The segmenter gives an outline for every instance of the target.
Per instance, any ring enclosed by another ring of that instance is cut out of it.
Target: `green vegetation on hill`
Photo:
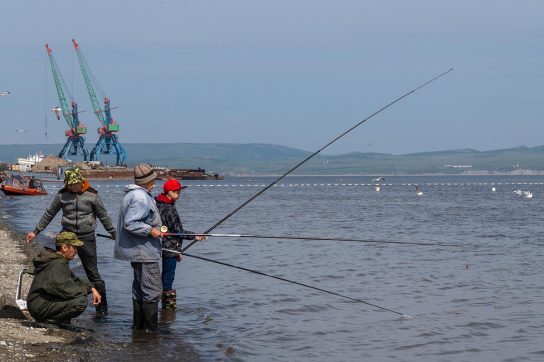
[[[354,152],[340,155],[320,154],[297,170],[296,174],[362,174],[381,175],[404,174],[457,174],[469,172],[510,172],[522,169],[527,170],[544,171],[544,146],[522,147],[482,152],[470,149],[418,153],[399,155]],[[283,146],[264,144],[211,144],[189,143],[159,144],[124,144],[128,154],[129,166],[142,162],[174,168],[202,168],[227,175],[256,174],[281,174],[308,156],[311,152]],[[42,151],[44,155],[57,154],[62,145],[0,145],[0,161],[15,163],[17,157],[25,157],[38,151]],[[114,164],[113,157],[103,156],[104,162]]]

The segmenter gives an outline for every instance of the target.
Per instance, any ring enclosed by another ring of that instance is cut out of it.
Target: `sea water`
[[[178,266],[174,286],[178,296],[178,311],[160,314],[161,335],[156,340],[143,342],[132,336],[131,264],[113,259],[113,240],[98,238],[99,269],[108,287],[109,316],[100,322],[92,319],[92,307],[75,322],[98,331],[100,340],[125,346],[126,357],[133,360],[175,360],[181,348],[192,350],[197,358],[206,360],[277,361],[386,361],[540,361],[544,359],[542,336],[544,332],[544,229],[541,215],[544,203],[544,176],[470,176],[386,177],[377,193],[372,177],[356,177],[288,177],[253,201],[213,231],[219,233],[331,238],[348,238],[381,241],[441,243],[459,246],[427,246],[335,241],[291,240],[213,237],[195,244],[187,252],[325,289],[392,310],[388,311],[362,303],[243,271],[187,257]],[[203,232],[271,182],[273,178],[229,178],[222,181],[188,181],[177,204],[185,229]],[[49,195],[42,197],[1,197],[0,217],[21,232],[32,230],[62,184],[45,183]],[[127,181],[93,181],[116,226],[120,202]],[[43,245],[52,245],[51,239],[61,226],[58,215],[39,239]],[[535,197],[526,200],[514,194],[517,189],[531,191]],[[75,260],[72,265],[77,274],[83,274],[79,261]],[[416,197],[415,184],[421,187],[424,195]],[[401,314],[411,315],[413,319],[399,318]],[[162,189],[159,181],[154,195]]]

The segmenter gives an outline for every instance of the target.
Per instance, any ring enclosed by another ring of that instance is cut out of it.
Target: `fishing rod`
[[[436,246],[451,247],[463,247],[463,245],[457,244],[437,243],[415,242],[386,241],[378,240],[350,239],[352,238],[335,238],[313,237],[291,236],[271,236],[247,234],[220,234],[214,233],[210,234],[186,233],[172,233],[164,232],[162,236],[195,236],[216,237],[239,238],[271,239],[298,240],[330,241],[356,242],[363,243],[376,243],[408,245]]]
[[[203,233],[207,234],[209,233],[240,210],[275,184],[288,175],[329,146],[356,128],[365,122],[386,109],[413,93],[440,78],[452,71],[455,68],[450,68],[450,69],[436,76],[431,79],[406,93],[379,109],[344,132],[326,144],[280,176],[253,196],[243,203],[212,226]],[[194,240],[181,250],[184,252],[198,241],[198,240]]]
[[[272,275],[259,271],[230,264],[225,262],[214,260],[201,256],[189,254],[174,250],[168,249],[162,249],[162,250],[198,259],[241,270],[271,278],[312,289],[329,294],[337,296],[353,301],[365,304],[374,307],[387,311],[400,315],[404,319],[413,319],[414,317],[405,314],[388,308],[371,303],[361,299],[351,297],[338,293],[327,290],[317,287],[284,278],[278,276]]]

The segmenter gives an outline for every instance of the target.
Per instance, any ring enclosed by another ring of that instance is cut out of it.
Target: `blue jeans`
[[[172,290],[173,282],[174,282],[175,274],[177,263],[177,257],[162,257],[162,282],[164,291]]]

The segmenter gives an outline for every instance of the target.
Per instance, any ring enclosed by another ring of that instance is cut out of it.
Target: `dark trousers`
[[[177,263],[177,257],[162,257],[162,282],[164,291],[172,290],[174,281]]]
[[[32,317],[38,322],[59,323],[69,323],[70,319],[77,317],[84,312],[87,306],[87,295],[81,295],[75,298],[68,300],[46,295],[43,298],[40,296],[42,304],[38,310],[34,310],[30,304],[29,307],[29,311]]]
[[[97,307],[96,305],[97,310],[103,308],[107,310],[106,288],[105,283],[99,273],[97,263],[97,259],[96,238],[94,234],[93,235],[80,239],[84,242],[83,246],[78,247],[78,254],[89,281],[93,283],[95,287],[101,296],[101,302]]]

